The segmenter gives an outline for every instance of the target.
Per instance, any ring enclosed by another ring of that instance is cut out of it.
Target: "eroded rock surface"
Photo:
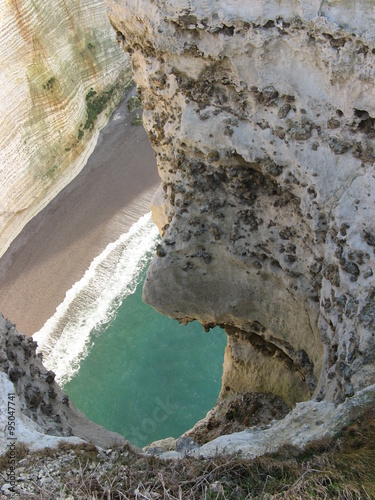
[[[124,86],[130,77],[127,58],[117,45],[102,0],[58,0],[51,2],[24,0],[9,0],[0,4],[0,52],[2,57],[0,79],[0,183],[2,187],[0,199],[0,257],[30,219],[35,215],[64,187],[79,173],[95,146],[100,129],[104,126],[110,113],[122,97]]]
[[[89,441],[100,447],[108,447],[116,443],[128,443],[123,437],[116,433],[110,431],[91,421],[77,409],[55,381],[55,372],[46,369],[43,364],[41,355],[36,353],[37,343],[18,332],[13,324],[0,314],[0,424],[1,428],[0,439],[0,455],[6,451],[10,439],[14,439],[18,443],[25,443],[32,451],[47,446],[52,447],[63,441],[74,443]],[[9,422],[14,424],[14,428],[8,428]]]
[[[364,0],[356,2],[328,0],[311,2],[178,0],[105,0],[120,43],[131,54],[133,71],[144,110],[144,123],[156,153],[162,185],[154,201],[154,215],[163,237],[148,273],[143,298],[161,312],[184,322],[198,320],[207,328],[220,324],[228,334],[221,399],[248,392],[272,393],[291,404],[314,397],[339,402],[375,382],[375,288],[374,284],[375,220],[374,160],[375,118],[374,66],[375,62],[375,13],[372,3]]]

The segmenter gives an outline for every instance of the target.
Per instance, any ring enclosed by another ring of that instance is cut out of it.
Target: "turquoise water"
[[[123,435],[137,446],[143,446],[155,440],[170,436],[177,437],[190,428],[214,406],[221,386],[222,366],[226,337],[220,327],[205,333],[199,322],[195,322],[185,326],[158,313],[151,307],[142,302],[142,287],[144,271],[134,294],[128,296],[121,305],[114,320],[94,334],[96,338],[90,352],[81,363],[78,373],[63,387],[76,406],[92,420]]]
[[[219,327],[206,333],[199,323],[194,322],[185,327],[162,315],[142,302],[142,286],[147,268],[159,238],[157,229],[151,220],[150,214],[145,214],[130,229],[95,258],[81,280],[74,284],[54,314],[34,337],[43,356],[45,366],[56,373],[56,379],[78,408],[92,420],[123,435],[136,445],[143,446],[155,440],[170,436],[177,437],[190,428],[214,406],[221,386],[222,367],[226,337]]]

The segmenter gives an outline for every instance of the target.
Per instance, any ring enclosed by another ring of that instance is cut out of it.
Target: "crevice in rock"
[[[285,341],[278,341],[276,338],[270,337],[271,341],[263,337],[261,331],[265,332],[265,328],[258,322],[253,322],[247,331],[228,325],[223,326],[228,336],[233,336],[249,342],[254,350],[262,354],[262,356],[276,360],[289,370],[297,372],[302,381],[305,382],[311,395],[312,395],[316,387],[316,379],[314,373],[314,365],[305,350],[302,349],[297,351],[293,348],[291,344]],[[252,332],[250,328],[253,328]]]
[[[207,443],[220,436],[235,432],[239,432],[247,428],[256,426],[260,428],[266,428],[271,422],[282,419],[290,412],[291,408],[280,398],[271,394],[257,393],[244,393],[223,401],[219,401],[215,407],[209,412],[205,418],[200,421],[190,430],[183,435],[188,436],[200,445]]]

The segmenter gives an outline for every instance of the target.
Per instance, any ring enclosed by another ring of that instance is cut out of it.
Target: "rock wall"
[[[42,362],[42,354],[36,354],[36,342],[19,333],[11,322],[5,319],[0,312],[0,456],[9,451],[9,446],[25,444],[32,452],[47,447],[52,448],[64,443],[77,444],[85,441],[105,449],[120,445],[124,445],[137,452],[141,452],[118,434],[110,431],[91,421],[76,408],[56,382],[54,372],[46,369]],[[282,409],[278,398],[267,396],[269,402],[261,404],[262,410],[266,410],[266,425],[258,423],[251,406],[247,408],[245,418],[248,425],[255,424],[249,429],[224,435],[217,429],[207,433],[204,428],[205,422],[199,422],[190,433],[199,444],[186,437],[179,439],[169,438],[153,444],[148,449],[147,453],[155,454],[165,459],[182,459],[186,454],[201,458],[217,457],[218,454],[238,454],[244,457],[253,457],[274,451],[286,444],[302,447],[309,442],[334,436],[342,427],[362,414],[365,408],[373,407],[375,399],[375,384],[357,392],[353,397],[338,405],[324,401],[310,401],[303,403],[297,403],[296,408],[281,420],[271,419],[277,412],[279,418],[287,412],[286,404]],[[225,432],[228,423],[223,418]],[[236,405],[229,410],[236,413]]]
[[[375,8],[372,1],[322,1],[140,0],[106,0],[109,16],[122,46],[131,54],[133,73],[144,108],[144,123],[156,153],[162,185],[155,199],[154,215],[163,237],[148,273],[143,298],[161,312],[184,322],[198,320],[207,328],[220,324],[228,334],[221,399],[245,392],[273,393],[291,404],[311,398],[339,402],[375,382],[375,292],[373,272],[375,264],[374,153],[375,125]]]
[[[37,343],[21,334],[16,330],[14,325],[0,314],[0,444],[0,456],[7,451],[10,440],[25,444],[32,450],[56,446],[62,441],[77,443],[83,440],[89,441],[100,447],[108,447],[116,443],[127,443],[124,437],[110,431],[91,421],[77,409],[55,381],[55,373],[43,366],[41,354],[36,354]]]
[[[101,0],[59,0],[52,2],[25,0],[10,0],[0,2],[0,52],[2,56],[0,80],[0,182],[2,189],[0,200],[0,257],[28,221],[52,199],[84,166],[96,143],[99,129],[105,124],[109,114],[123,94],[123,87],[130,78],[128,60],[117,44]]]

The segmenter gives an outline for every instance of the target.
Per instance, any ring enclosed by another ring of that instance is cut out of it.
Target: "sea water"
[[[55,371],[57,380],[77,407],[92,420],[123,435],[137,446],[143,446],[155,440],[171,436],[177,437],[190,428],[214,406],[221,386],[222,367],[226,338],[222,329],[216,328],[206,333],[197,321],[184,327],[176,321],[161,315],[142,301],[142,288],[146,271],[158,241],[158,232],[147,213],[115,242],[109,245],[102,254],[95,259],[81,280],[74,285],[54,315],[34,337],[43,353],[45,366]]]

